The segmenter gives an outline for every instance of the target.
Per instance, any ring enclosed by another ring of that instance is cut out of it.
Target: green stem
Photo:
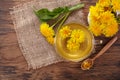
[[[52,28],[59,22],[66,16],[67,19],[67,17],[71,11],[76,10],[80,8],[84,7],[84,4],[80,3],[71,7],[69,7],[69,11],[67,15],[65,15],[54,24],[51,26]],[[63,24],[65,20],[63,20],[63,22],[59,25],[62,26],[62,24]]]
[[[65,15],[63,16],[58,20],[51,26],[52,28],[59,22],[65,17]]]
[[[34,11],[36,14],[37,10],[35,6],[32,6],[33,11]]]
[[[71,11],[79,9],[85,6],[83,5],[85,4],[80,3],[79,4],[69,7],[69,11]]]
[[[64,18],[61,22],[58,27],[58,31],[59,30],[65,21],[68,17],[70,13],[69,11],[68,13],[66,13]]]

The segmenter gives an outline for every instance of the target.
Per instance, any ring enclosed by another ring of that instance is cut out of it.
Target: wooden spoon
[[[99,57],[104,53],[106,52],[104,51],[107,51],[118,38],[116,35],[115,37],[110,40],[104,47],[96,56],[91,59],[87,59],[84,61],[83,62],[81,65],[81,69],[84,70],[88,70],[93,66],[94,62],[95,59]]]

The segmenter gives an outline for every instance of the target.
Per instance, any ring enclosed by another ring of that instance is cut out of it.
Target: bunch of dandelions
[[[81,8],[84,7],[84,4],[80,3],[72,6],[68,6],[55,8],[52,10],[48,10],[47,8],[43,8],[39,10],[35,9],[35,8],[34,6],[34,11],[37,16],[39,19],[41,23],[40,26],[40,31],[41,33],[46,39],[50,44],[54,44],[54,40],[55,34],[54,27],[58,24],[59,25],[58,28],[60,28],[63,24],[69,15],[71,11],[72,12],[73,11]],[[49,23],[47,22],[51,20],[58,20],[54,22],[53,25],[49,26],[51,25],[47,24]]]
[[[90,13],[89,11],[90,15],[88,16],[89,18],[89,30],[96,36],[104,35],[106,37],[111,37],[117,33],[118,31],[118,24],[120,23],[120,19],[117,18],[116,13],[118,11],[120,11],[120,0],[99,0],[96,4],[95,6],[91,6],[90,9]]]
[[[44,22],[44,24],[43,22],[40,26],[40,31],[43,36],[47,38],[45,39],[51,44],[55,43],[54,42],[54,39],[55,33],[52,27],[48,26],[50,25],[48,24]]]
[[[45,37],[48,42],[53,45],[54,43],[55,32],[53,28],[54,28],[54,27],[59,21],[58,19],[58,21],[51,26],[47,23],[46,22],[42,22],[40,26],[40,30],[41,34]],[[63,19],[61,23],[58,25],[61,26],[66,19],[68,17],[69,13],[65,13],[67,14],[63,16],[60,20]]]
[[[61,37],[63,40],[67,40],[66,46],[69,51],[75,51],[79,50],[80,46],[80,44],[84,42],[85,40],[85,34],[82,30],[78,29],[75,29],[71,30],[69,26],[63,26],[60,30],[59,32]]]

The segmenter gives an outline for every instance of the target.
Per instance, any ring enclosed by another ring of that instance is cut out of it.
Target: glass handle
[[[103,40],[94,40],[94,47],[92,51],[92,53],[95,53],[96,51],[96,46],[98,46],[102,44],[103,44]]]
[[[101,45],[103,42],[103,40],[95,40],[95,45]]]

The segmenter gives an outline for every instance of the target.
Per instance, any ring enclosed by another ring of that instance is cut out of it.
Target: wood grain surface
[[[45,67],[35,70],[27,70],[27,64],[19,48],[16,35],[11,18],[10,17],[9,11],[13,10],[9,8],[11,8],[15,5],[24,3],[32,0],[0,0],[0,80],[120,80],[120,32],[116,35],[118,35],[118,39],[114,45],[103,55],[95,61],[95,64],[93,68],[88,71],[85,71],[81,70],[80,66],[81,62],[76,63],[72,62],[62,62]],[[97,0],[82,0],[83,3],[85,3],[84,12],[84,14],[86,22],[87,22],[87,15],[89,10],[89,6],[92,5],[94,5]],[[94,39],[102,39],[104,43],[101,45],[97,45],[96,48],[96,52],[94,55],[112,38],[97,37]],[[92,54],[91,58],[93,56]]]

